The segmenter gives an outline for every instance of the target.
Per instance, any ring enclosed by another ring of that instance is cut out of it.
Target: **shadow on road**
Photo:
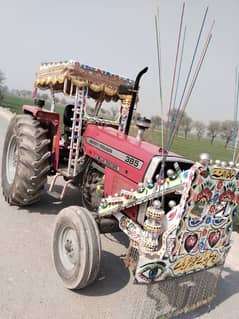
[[[88,287],[82,290],[74,292],[81,295],[92,296],[102,296],[112,294],[126,286],[130,279],[130,272],[125,266],[123,262],[120,257],[106,251],[102,251],[102,255],[100,272],[98,278],[95,283]]]
[[[217,270],[215,273],[212,267],[205,272],[203,278],[195,273],[190,274],[185,277],[174,279],[169,279],[155,284],[147,285],[145,292],[145,299],[140,295],[135,304],[136,308],[133,318],[144,319],[142,318],[153,319],[169,318],[174,319],[192,319],[210,317],[210,312],[219,306],[234,295],[239,293],[239,288],[238,284],[239,280],[239,272],[227,267],[225,267],[222,272],[222,276],[219,280],[216,292],[214,289],[217,278]],[[187,313],[177,314],[181,310],[187,311],[196,303],[207,299],[208,297],[213,296],[214,292],[216,293],[216,298],[208,304]],[[231,318],[229,313],[225,311],[231,308],[225,305],[225,310],[221,317],[224,318]],[[187,287],[189,281],[195,284]],[[202,290],[196,288],[199,284]],[[215,314],[211,316],[215,319]]]
[[[232,296],[233,295],[239,293],[239,271],[234,270],[229,267],[225,267],[223,270],[222,274],[222,278],[220,280],[218,285],[217,296],[214,301],[212,305],[212,308],[214,308],[221,303]]]
[[[53,197],[47,193],[44,193],[41,198],[40,202],[37,203],[29,206],[19,207],[16,208],[19,210],[28,210],[30,214],[31,213],[36,213],[54,215],[58,214],[62,209],[70,206],[75,205],[80,206],[79,191],[79,189],[75,188],[71,188],[69,187],[66,192],[64,199],[62,201]],[[60,193],[62,189],[62,186],[56,185],[54,189],[56,192]],[[50,188],[47,184],[46,189]]]
[[[222,276],[219,280],[215,299],[208,305],[203,306],[192,312],[187,314],[180,315],[176,317],[173,318],[177,319],[186,319],[199,318],[204,314],[209,312],[216,308],[219,305],[228,299],[235,294],[239,294],[239,271],[236,271],[228,267],[224,267],[222,272]],[[227,316],[226,312],[223,316],[222,317]]]
[[[124,246],[126,248],[130,247],[129,246],[129,239],[127,235],[125,233],[121,232],[118,232],[110,234],[112,235],[116,243],[118,243],[118,242]],[[107,234],[106,235],[107,237]]]
[[[91,296],[100,296],[112,294],[126,286],[130,279],[130,272],[125,266],[121,258],[113,253],[104,250],[102,251],[100,272],[98,277],[96,281],[90,286],[84,289],[74,293],[82,295]],[[46,193],[42,195],[40,202],[30,206],[21,207],[17,207],[18,210],[26,210],[30,213],[44,214],[53,215],[57,215],[63,208],[68,207],[74,205],[80,206],[79,189],[75,189],[69,188],[67,192],[63,201],[58,200]],[[128,248],[128,243],[129,241],[127,236],[121,232],[120,233],[106,234],[102,234],[107,240],[113,243],[122,245]],[[56,185],[55,190],[59,192],[61,191],[61,186]]]

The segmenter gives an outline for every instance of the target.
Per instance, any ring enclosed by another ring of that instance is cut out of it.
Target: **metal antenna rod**
[[[194,87],[200,70],[203,62],[209,45],[212,37],[212,35],[211,31],[214,25],[215,21],[214,20],[212,26],[210,30],[206,41],[201,55],[198,63],[192,80],[186,97],[182,108],[182,112],[180,114],[178,119],[177,124],[174,129],[170,143],[170,146],[172,142],[176,133],[178,127],[182,118],[184,112],[189,100]]]
[[[159,20],[159,10],[157,7],[157,15],[155,15],[155,26],[156,34],[157,52],[158,68],[158,72],[159,78],[158,76],[159,81],[160,93],[160,99],[161,107],[163,107],[163,102],[162,85],[162,72],[161,55],[160,37]]]
[[[180,102],[175,115],[175,120],[174,122],[171,123],[171,128],[169,136],[168,134],[167,145],[168,148],[171,143],[173,133],[175,130],[175,121],[177,121],[178,118],[180,113],[180,108],[181,110],[183,100],[186,90],[191,73],[192,69],[195,59],[202,32],[204,27],[208,11],[208,6],[205,11],[201,26],[194,51],[192,59],[187,76],[183,90],[183,91]],[[209,35],[214,25],[214,23],[213,23],[210,30]]]
[[[201,36],[205,23],[208,11],[208,6],[205,11],[205,12],[201,26],[198,37],[196,45],[194,51],[192,59],[187,76],[184,87],[180,102],[178,108],[178,114],[181,107],[184,96],[187,86],[191,73],[193,64],[195,59],[198,48],[198,47],[200,40]]]
[[[186,33],[187,28],[185,24],[184,31],[182,45],[180,56],[179,68],[178,73],[176,84],[175,95],[174,94],[173,110],[175,109],[177,95],[178,91],[178,87],[181,73],[182,59],[183,61],[184,48]]]
[[[168,130],[169,118],[170,111],[171,109],[172,99],[174,88],[174,84],[175,80],[176,72],[178,57],[179,50],[181,37],[181,33],[183,21],[185,5],[185,2],[183,2],[182,12],[181,14],[179,31],[178,38],[176,53],[175,64],[174,68],[172,84],[170,98],[169,109],[168,114],[168,118],[166,124],[166,131]],[[158,182],[161,183],[161,181],[164,177],[164,172],[165,162],[167,155],[167,149],[168,148],[164,149],[164,140],[162,143],[162,156],[163,156],[161,168],[160,170]],[[162,204],[163,208],[164,206],[164,198],[162,198],[163,203]],[[157,40],[159,40],[159,36],[158,32],[157,33]],[[162,134],[162,138],[164,139],[163,132]],[[158,48],[158,53],[159,51],[159,45]],[[162,127],[164,124],[165,123],[162,123]],[[156,30],[157,32],[158,30],[157,29]],[[157,23],[156,26],[157,27]]]
[[[168,109],[168,114],[166,126],[167,133],[168,133],[169,119],[171,110],[172,100],[173,95],[174,87],[176,72],[178,57],[180,42],[181,38],[181,34],[183,19],[184,16],[185,2],[183,2],[182,12],[181,15],[179,31],[177,44],[176,55],[174,69],[172,83],[171,91],[170,96],[169,108]]]
[[[185,25],[184,32],[182,45],[180,57],[180,62],[179,67],[177,80],[175,94],[174,98],[173,109],[171,121],[169,128],[168,138],[167,142],[167,146],[166,149],[168,149],[169,139],[170,139],[174,128],[177,120],[177,116],[178,114],[176,111],[175,113],[176,109],[175,107],[177,95],[179,82],[181,71],[182,61],[184,49],[185,38],[186,34],[186,27]]]
[[[238,105],[238,96],[239,86],[238,69],[236,66],[235,73],[235,86],[234,103],[234,116],[232,132],[232,151],[233,153],[232,159],[233,163],[235,159],[236,147],[236,138],[237,132],[236,134],[237,128],[237,123]]]
[[[162,76],[161,57],[160,37],[159,22],[159,8],[157,8],[157,15],[155,15],[155,23],[156,39],[157,49],[158,69],[158,76],[160,92],[161,115],[161,142],[162,152],[164,152],[164,112],[163,103],[162,84]],[[163,157],[161,168],[158,180],[157,182],[161,182],[162,178],[164,178],[163,174],[164,172],[165,163],[166,157],[164,153],[162,153]],[[162,199],[162,207],[164,208],[165,201],[165,197],[163,194]],[[165,184],[163,187],[165,188]]]
[[[183,2],[182,12],[181,14],[179,30],[177,46],[176,53],[175,64],[174,68],[172,84],[170,98],[169,108],[168,113],[168,117],[166,125],[166,131],[168,130],[169,120],[170,113],[174,88],[175,79],[177,66],[179,49],[180,45],[181,38],[181,34],[183,21],[185,6],[185,2]],[[162,157],[163,155],[162,163],[159,175],[158,182],[161,183],[161,181],[164,177],[164,173],[165,163],[167,156],[167,149],[168,148],[164,149],[164,140],[162,143]],[[162,205],[164,208],[164,198],[162,198]],[[157,33],[157,40],[159,40],[159,37],[158,32]],[[158,57],[159,55],[159,46],[157,46],[158,50]],[[159,31],[157,29],[157,22],[156,24],[156,31]],[[163,133],[162,135],[163,136],[162,138],[164,139]],[[161,124],[164,125],[164,123]]]
[[[159,21],[159,11],[157,7],[157,15],[155,15],[155,24],[156,36],[157,52],[158,70],[158,76],[160,91],[160,95],[161,113],[161,144],[163,150],[164,148],[164,112],[163,103],[162,84],[162,78],[161,55],[160,40]]]

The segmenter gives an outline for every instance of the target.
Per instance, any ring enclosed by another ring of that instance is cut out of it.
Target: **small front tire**
[[[84,208],[76,206],[71,206],[62,210],[57,217],[53,235],[53,254],[54,264],[57,272],[66,287],[70,289],[81,289],[91,284],[96,278],[98,274],[100,266],[101,248],[100,236],[97,224],[89,211]]]

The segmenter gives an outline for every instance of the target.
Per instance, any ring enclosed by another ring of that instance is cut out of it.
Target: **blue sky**
[[[142,80],[141,85],[139,111],[146,116],[160,115],[160,105],[158,79],[157,56],[155,34],[154,15],[159,5],[162,55],[162,79],[165,114],[168,107],[171,83],[173,74],[177,38],[182,2],[178,0],[123,0],[119,1],[111,0],[90,0],[86,1],[78,0],[59,1],[47,0],[36,1],[24,0],[10,0],[6,1],[0,0],[1,17],[0,22],[1,37],[0,68],[5,74],[7,78],[6,84],[11,88],[28,89],[32,88],[35,73],[38,69],[41,62],[48,61],[73,59],[92,66],[99,67],[124,76],[135,78],[139,70],[148,65],[149,70]],[[187,31],[181,80],[178,91],[181,92],[189,66],[205,9],[209,4],[209,11],[199,48],[200,53],[212,21],[216,20],[212,40],[193,93],[187,108],[187,113],[195,120],[203,121],[232,119],[234,103],[234,88],[235,68],[239,60],[239,41],[238,32],[239,0],[186,0],[185,20]]]

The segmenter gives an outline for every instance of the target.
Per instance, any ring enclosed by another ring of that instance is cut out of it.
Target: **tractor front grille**
[[[158,180],[158,176],[160,176],[163,158],[160,156],[156,156],[154,157],[153,157],[146,171],[143,182],[151,181],[155,184]],[[181,171],[183,171],[189,169],[193,164],[193,162],[189,160],[183,158],[177,157],[170,157],[165,160],[164,167],[163,178],[167,177],[167,171],[170,169],[175,170],[174,164],[177,163]],[[166,213],[170,210],[169,206],[168,205],[169,200],[174,200],[177,205],[180,201],[182,195],[178,194],[172,193],[174,194],[165,195],[164,198],[164,207],[163,207]],[[143,225],[145,220],[145,215],[149,202],[148,203],[144,203],[139,206],[138,213],[137,222],[141,225]]]

